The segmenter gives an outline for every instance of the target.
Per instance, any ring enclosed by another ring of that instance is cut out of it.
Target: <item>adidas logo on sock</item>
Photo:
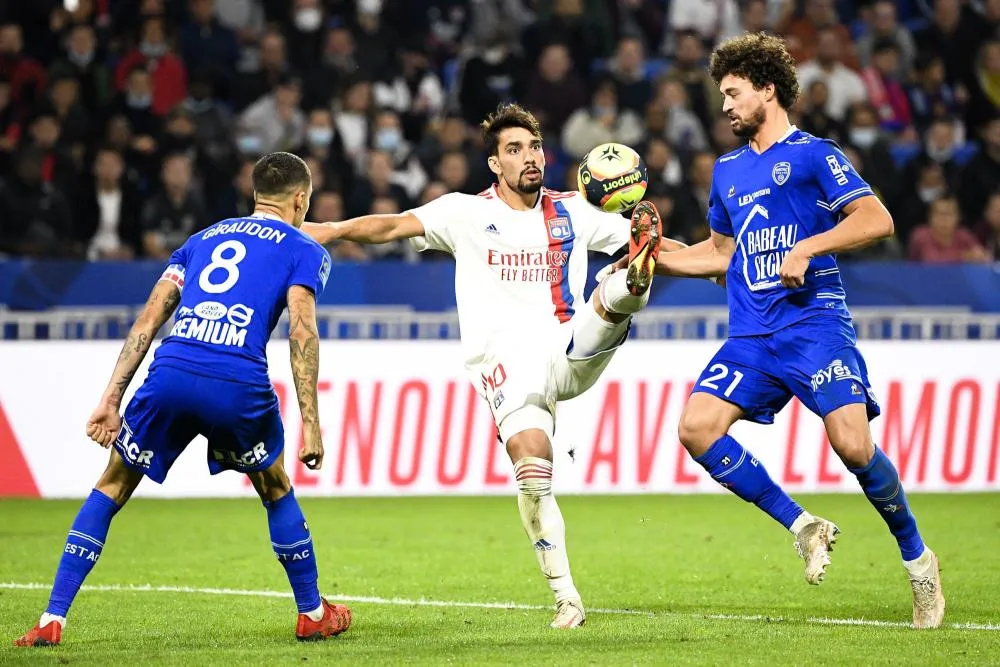
[[[492,224],[492,223],[485,227],[484,231],[487,233],[498,234],[498,230],[495,225],[495,224]]]
[[[534,544],[535,551],[547,551],[554,550],[556,547],[544,539],[541,539]]]

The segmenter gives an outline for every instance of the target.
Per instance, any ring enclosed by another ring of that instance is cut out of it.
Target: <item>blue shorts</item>
[[[203,435],[208,439],[207,459],[209,471],[213,475],[228,469],[244,473],[268,469],[283,453],[284,435],[277,398],[272,388],[250,385],[195,374],[159,364],[153,368],[126,408],[115,446],[127,465],[161,484],[174,462],[196,436]]]
[[[769,335],[736,337],[728,339],[700,376],[692,392],[710,393],[743,409],[744,419],[763,424],[773,424],[775,414],[781,410],[793,396],[814,413],[822,417],[845,405],[859,403],[866,404],[869,421],[882,412],[869,385],[866,365],[857,347],[855,331],[848,321],[823,317],[813,317],[794,324]]]

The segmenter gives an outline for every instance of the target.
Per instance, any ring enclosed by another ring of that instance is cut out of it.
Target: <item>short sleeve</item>
[[[454,254],[455,250],[455,227],[460,218],[459,213],[462,209],[462,200],[467,196],[460,193],[449,193],[416,208],[409,210],[421,223],[424,229],[424,234],[410,239],[411,243],[415,249],[421,252],[428,249],[438,250]]]
[[[578,208],[579,213],[586,217],[585,224],[593,231],[587,242],[588,250],[601,252],[610,255],[615,253],[628,243],[629,235],[629,222],[619,214],[608,213],[588,203],[581,195],[579,197],[581,204]]]
[[[177,286],[178,290],[183,291],[186,269],[188,262],[192,240],[190,237],[182,246],[172,252],[166,267],[158,280],[172,282]]]
[[[305,287],[313,292],[318,299],[324,290],[330,274],[331,266],[330,254],[321,246],[311,241],[304,243],[292,268],[287,287],[297,285]]]
[[[711,230],[723,235],[732,237],[734,234],[732,223],[723,201],[718,192],[717,187],[718,185],[717,168],[712,179],[707,215],[707,219]]]
[[[835,143],[823,141],[810,148],[813,154],[813,168],[822,199],[818,204],[834,213],[839,212],[846,204],[860,197],[874,194],[871,188]]]

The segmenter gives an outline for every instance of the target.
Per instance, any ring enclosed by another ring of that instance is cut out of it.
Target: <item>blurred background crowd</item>
[[[739,145],[721,112],[721,96],[704,69],[713,44],[746,31],[767,30],[784,36],[798,64],[802,95],[791,120],[806,131],[837,140],[895,217],[896,237],[862,253],[861,257],[936,262],[1000,262],[1000,0],[224,0],[0,0],[0,255],[99,259],[164,258],[190,234],[222,218],[245,215],[252,210],[251,168],[258,155],[275,150],[293,151],[309,161],[316,185],[309,220],[324,220],[401,211],[452,191],[475,193],[490,185],[477,123],[502,100],[516,99],[536,113],[544,126],[548,186],[575,190],[576,161],[597,143],[617,141],[637,147],[649,166],[649,198],[658,205],[671,236],[693,242],[708,236],[705,215],[714,160]],[[334,248],[334,259],[361,261],[386,257],[420,261],[405,243],[365,248],[344,243]]]

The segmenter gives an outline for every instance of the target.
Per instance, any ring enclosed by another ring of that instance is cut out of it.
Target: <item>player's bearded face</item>
[[[536,164],[521,165],[519,172],[514,169],[509,171],[505,170],[504,177],[509,187],[514,190],[522,194],[532,194],[536,193],[541,189],[543,181],[543,173],[544,167]],[[515,176],[517,181],[513,182],[511,176]]]
[[[752,138],[765,121],[766,117],[763,102],[758,99],[754,96],[749,96],[750,108],[745,110],[730,109],[728,113],[731,128],[736,136],[746,139]]]
[[[545,157],[540,138],[522,127],[503,130],[498,138],[499,150],[496,158],[497,162],[492,164],[491,168],[506,184],[508,188],[520,194],[528,195],[538,193],[542,186],[544,173]]]

